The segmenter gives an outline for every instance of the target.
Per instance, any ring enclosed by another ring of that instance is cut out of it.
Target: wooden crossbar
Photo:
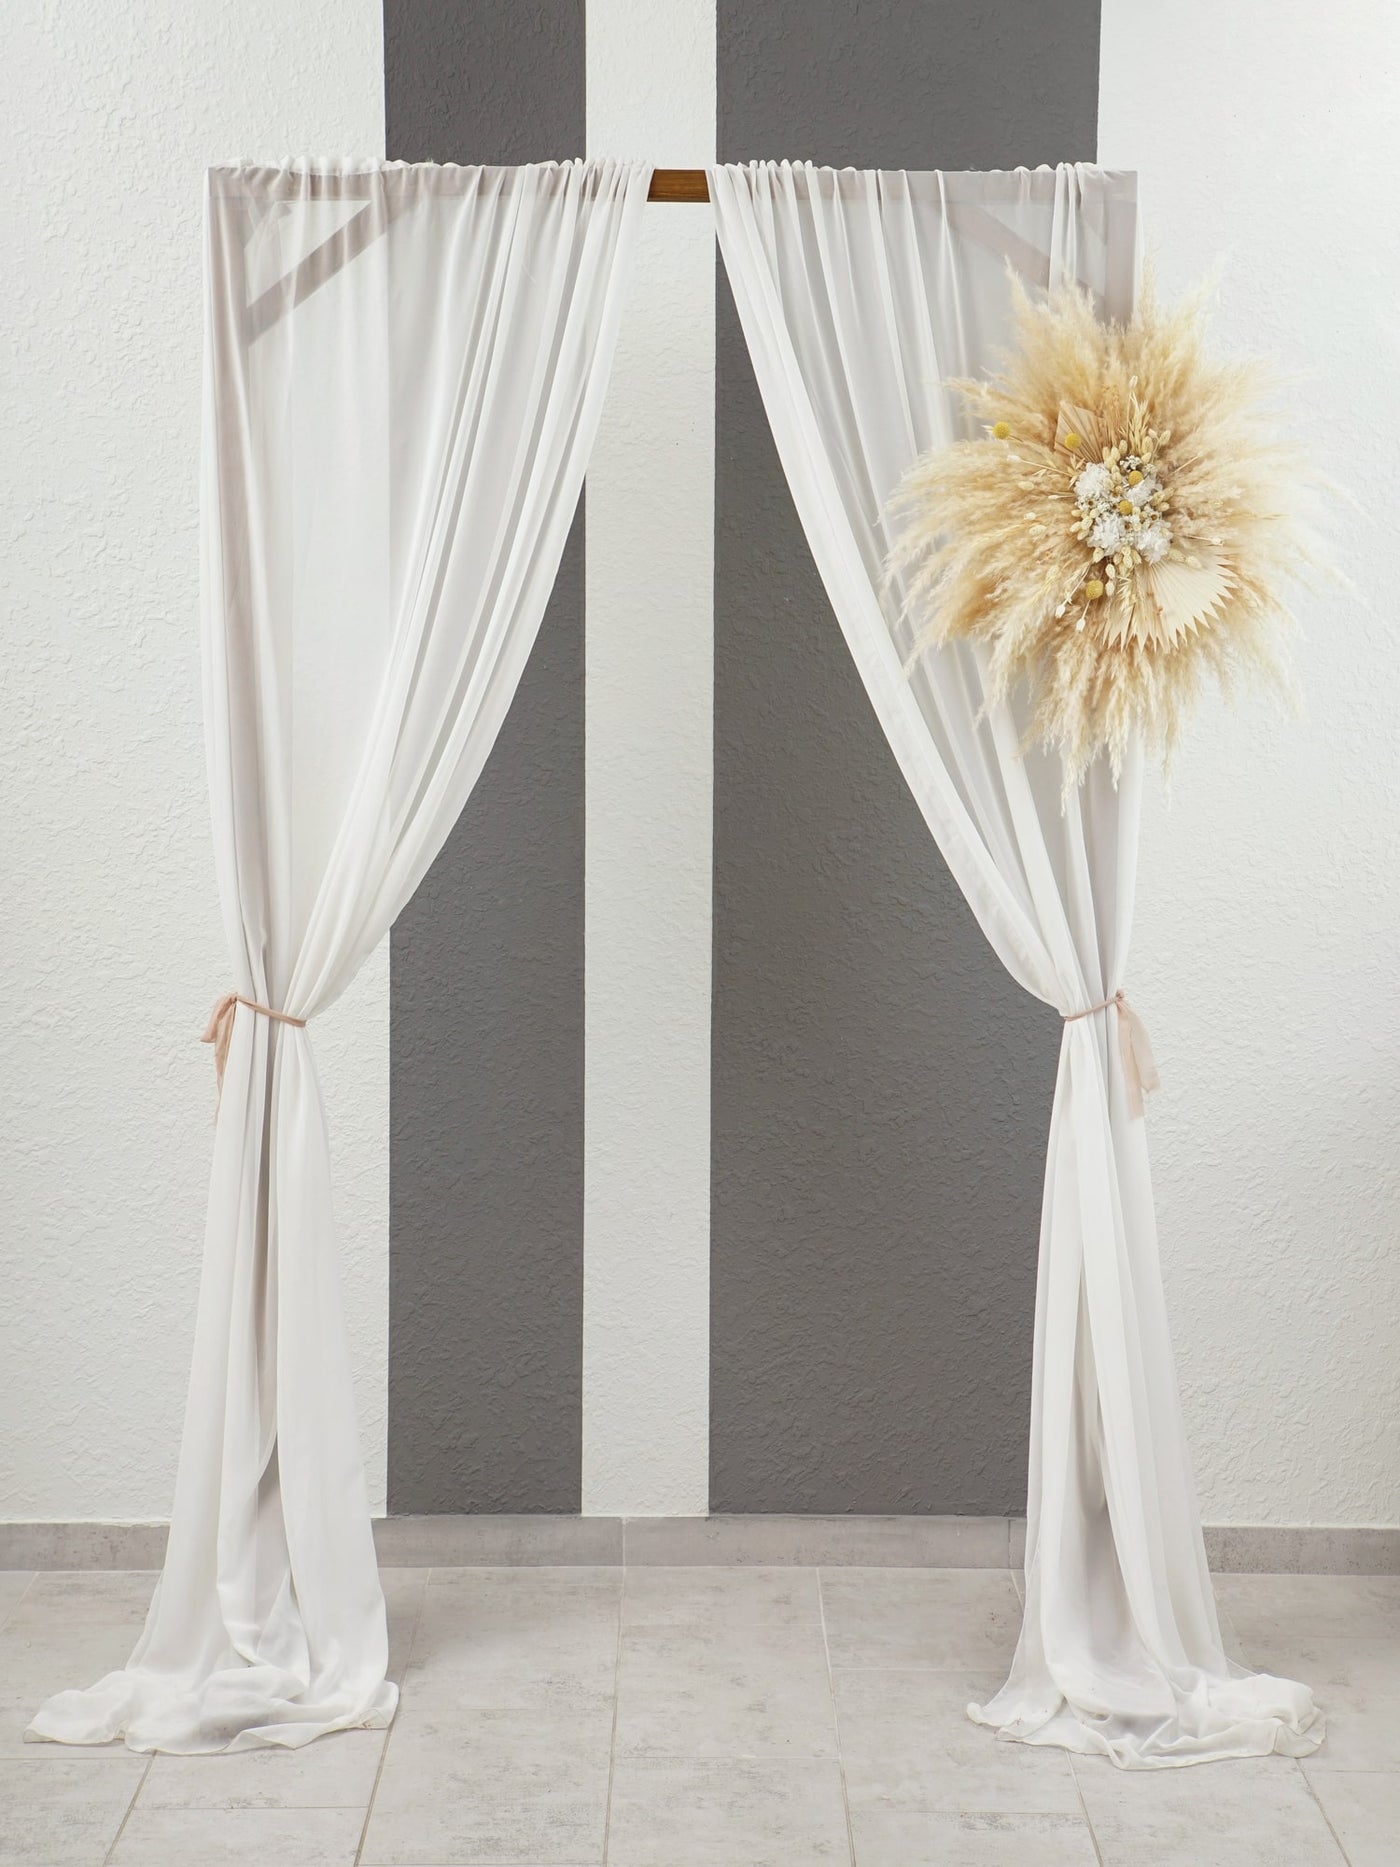
[[[686,203],[706,203],[710,198],[706,172],[702,169],[683,169],[657,168],[653,170],[647,198],[649,202]]]

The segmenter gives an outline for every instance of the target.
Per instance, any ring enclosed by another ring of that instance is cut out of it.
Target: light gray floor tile
[[[387,1567],[380,1570],[381,1587],[391,1614],[396,1608],[409,1608],[415,1615],[433,1571],[427,1568],[395,1568]]]
[[[87,1687],[106,1674],[126,1664],[140,1630],[128,1625],[107,1626],[85,1622],[61,1628],[50,1621],[40,1628],[8,1628],[0,1634],[0,1756],[35,1759],[50,1757],[77,1759],[106,1755],[111,1747],[98,1748],[25,1744],[23,1733],[44,1700],[61,1691]]]
[[[1400,1636],[1400,1576],[1317,1575],[1297,1574],[1275,1575],[1228,1574],[1215,1576],[1217,1600],[1223,1605],[1251,1657],[1256,1641],[1289,1642],[1301,1637],[1360,1638]]]
[[[153,1760],[139,1799],[140,1808],[249,1809],[367,1808],[384,1748],[384,1730],[331,1734],[298,1749],[263,1748],[226,1755],[185,1757],[157,1756]]]
[[[712,1652],[688,1655],[686,1642],[650,1631],[625,1637],[618,1682],[616,1743],[619,1753],[647,1753],[698,1757],[755,1756],[770,1753],[816,1757],[836,1756],[836,1735],[829,1677],[823,1653],[799,1660],[785,1655],[719,1656]]]
[[[121,1754],[90,1760],[0,1761],[0,1867],[101,1867],[144,1774],[144,1760]]]
[[[859,1867],[1089,1867],[1073,1779],[1082,1787],[1109,1867],[1343,1867],[1323,1806],[1359,1867],[1400,1867],[1400,1578],[1356,1576],[1217,1577],[1226,1645],[1253,1665],[1312,1685],[1329,1719],[1327,1745],[1302,1768],[1282,1758],[1134,1774],[1048,1749],[1004,1744],[964,1719],[965,1703],[997,1689],[1013,1651],[1021,1607],[1009,1571],[989,1571],[700,1567],[617,1569],[384,1571],[393,1664],[406,1685],[366,1842],[365,1867],[600,1867],[616,1685],[618,1742],[610,1867],[792,1867],[849,1860],[826,1655],[829,1643]],[[101,1867],[147,1764],[116,1745],[94,1750],[22,1744],[22,1730],[43,1698],[123,1665],[143,1620],[154,1576],[109,1572],[0,1575],[0,1758],[0,1867]],[[114,1867],[218,1867],[225,1862],[327,1867],[353,1862],[384,1734],[356,1731],[289,1752],[155,1761],[113,1856]]]
[[[1097,1859],[1091,1834],[1081,1815],[957,1813],[933,1813],[873,1807],[852,1811],[856,1867],[1095,1867]],[[1149,1867],[1145,1856],[1137,1867]]]
[[[495,1657],[477,1669],[459,1668],[419,1674],[411,1666],[404,1677],[400,1709],[394,1724],[410,1728],[437,1728],[469,1714],[527,1713],[547,1723],[569,1718],[588,1719],[604,1714],[611,1720],[616,1676],[614,1660],[580,1665],[563,1659],[554,1666],[538,1660],[514,1670],[504,1658]]]
[[[409,1662],[425,1597],[429,1571],[425,1569],[385,1569],[381,1570],[381,1582],[386,1602],[389,1642],[388,1678],[401,1685]]]
[[[25,1570],[0,1570],[0,1630],[4,1627],[10,1615],[21,1600],[33,1578],[33,1572]]]
[[[1075,1758],[1074,1767],[1105,1867],[1238,1867],[1345,1867],[1344,1859],[1297,1763],[1283,1758],[1248,1759],[1158,1770],[1122,1771],[1103,1758]]]
[[[972,1723],[965,1714],[968,1703],[988,1700],[1003,1683],[1000,1674],[849,1669],[836,1674],[838,1727],[853,1818],[856,1808],[922,1812],[1051,1813],[1079,1816],[1080,1796],[1067,1753],[1057,1749],[1000,1741],[989,1728]]]
[[[476,1565],[457,1567],[433,1567],[427,1570],[428,1588],[433,1591],[454,1591],[468,1594],[493,1587],[498,1589],[564,1586],[621,1588],[622,1566],[611,1564],[589,1565],[566,1564],[511,1566]]]
[[[1257,1668],[1302,1682],[1311,1688],[1326,1720],[1326,1736],[1322,1746],[1307,1762],[1323,1771],[1400,1771],[1400,1634],[1386,1639],[1299,1638],[1288,1642],[1257,1639],[1249,1646],[1250,1661]]]
[[[1227,1607],[1217,1600],[1217,1616],[1220,1628],[1223,1649],[1227,1656],[1237,1664],[1250,1666],[1254,1663],[1249,1659],[1246,1647],[1234,1624]]]
[[[707,1760],[629,1757],[617,1759],[614,1775],[608,1850],[609,1867],[833,1867],[844,1867],[850,1857],[839,1769],[834,1762],[767,1759]]]
[[[678,1568],[649,1567],[627,1572],[622,1622],[627,1635],[662,1634],[677,1642],[678,1658],[709,1652],[718,1656],[762,1653],[803,1659],[825,1654],[818,1575],[816,1569],[757,1567],[723,1568],[702,1566]]]
[[[1312,1775],[1309,1765],[1304,1765],[1325,1814],[1338,1837],[1352,1867],[1393,1867],[1400,1858],[1400,1773],[1361,1773]]]
[[[515,1863],[559,1867],[601,1862],[605,1832],[611,1727],[610,1712],[583,1718],[548,1719],[533,1711],[451,1712],[436,1723],[410,1702],[404,1724],[393,1729],[361,1856],[367,1867],[417,1867],[422,1863],[458,1867]]]
[[[827,1638],[833,1666],[998,1670],[1010,1666],[1022,1618],[1020,1603],[1010,1572],[986,1570],[903,1571],[879,1569],[830,1569],[820,1572]]]
[[[112,1855],[111,1867],[353,1867],[364,1823],[360,1811],[336,1809],[144,1809],[138,1805],[131,1816]]]
[[[441,1643],[512,1641],[527,1651],[563,1642],[591,1645],[602,1628],[615,1632],[622,1591],[621,1570],[466,1569],[449,1573],[434,1570],[425,1591],[419,1626],[425,1653],[434,1639]]]
[[[617,1739],[620,1751],[701,1757],[785,1754],[834,1757],[835,1732],[816,1573],[812,1570],[702,1567],[681,1569],[651,1568],[627,1575],[623,1604]]]
[[[157,1577],[149,1572],[117,1571],[55,1571],[37,1574],[6,1622],[6,1631],[22,1629],[38,1631],[48,1627],[64,1630],[84,1625],[127,1625],[134,1641],[147,1616]]]
[[[621,1590],[621,1571],[463,1570],[441,1584],[430,1580],[403,1686],[411,1703],[463,1710],[535,1710],[550,1717],[583,1712],[611,1703],[615,1682]]]

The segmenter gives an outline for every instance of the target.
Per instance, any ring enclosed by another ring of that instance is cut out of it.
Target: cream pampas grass
[[[1028,740],[1061,751],[1070,788],[1098,754],[1108,753],[1115,776],[1135,734],[1165,758],[1187,710],[1210,679],[1230,690],[1245,673],[1288,687],[1280,647],[1290,616],[1284,588],[1310,559],[1297,516],[1306,482],[1297,453],[1279,440],[1270,417],[1261,365],[1208,355],[1200,299],[1163,312],[1149,290],[1128,324],[1101,324],[1087,295],[1072,289],[1035,304],[1017,287],[1017,345],[994,380],[953,384],[983,433],[926,455],[910,470],[891,505],[896,542],[889,570],[902,585],[918,653],[960,638],[986,645],[992,702],[1025,680],[1031,701]]]

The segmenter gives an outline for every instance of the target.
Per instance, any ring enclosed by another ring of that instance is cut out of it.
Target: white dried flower
[[[1089,534],[1089,542],[1094,548],[1111,555],[1120,550],[1126,540],[1127,528],[1124,518],[1115,511],[1107,510],[1099,513]]]
[[[1110,496],[1112,488],[1112,476],[1109,468],[1099,461],[1084,466],[1075,483],[1075,492],[1078,503],[1086,508]]]
[[[1147,563],[1155,565],[1167,558],[1172,540],[1171,530],[1164,520],[1156,517],[1141,530],[1135,541],[1135,547]]]

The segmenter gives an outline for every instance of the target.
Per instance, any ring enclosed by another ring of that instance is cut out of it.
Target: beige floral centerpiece
[[[1260,364],[1208,355],[1200,299],[1164,312],[1149,289],[1129,323],[1100,323],[1086,294],[1069,288],[1038,304],[1017,287],[1016,346],[993,380],[954,383],[982,434],[929,453],[912,467],[893,500],[892,577],[902,585],[918,653],[959,638],[986,645],[992,703],[1024,680],[1030,692],[1029,740],[1062,752],[1067,789],[1105,751],[1117,777],[1127,745],[1137,733],[1163,757],[1171,750],[1183,715],[1209,676],[1228,689],[1245,670],[1287,686],[1279,642],[1290,616],[1283,589],[1310,558],[1296,516],[1305,479],[1296,452],[1277,437]]]

